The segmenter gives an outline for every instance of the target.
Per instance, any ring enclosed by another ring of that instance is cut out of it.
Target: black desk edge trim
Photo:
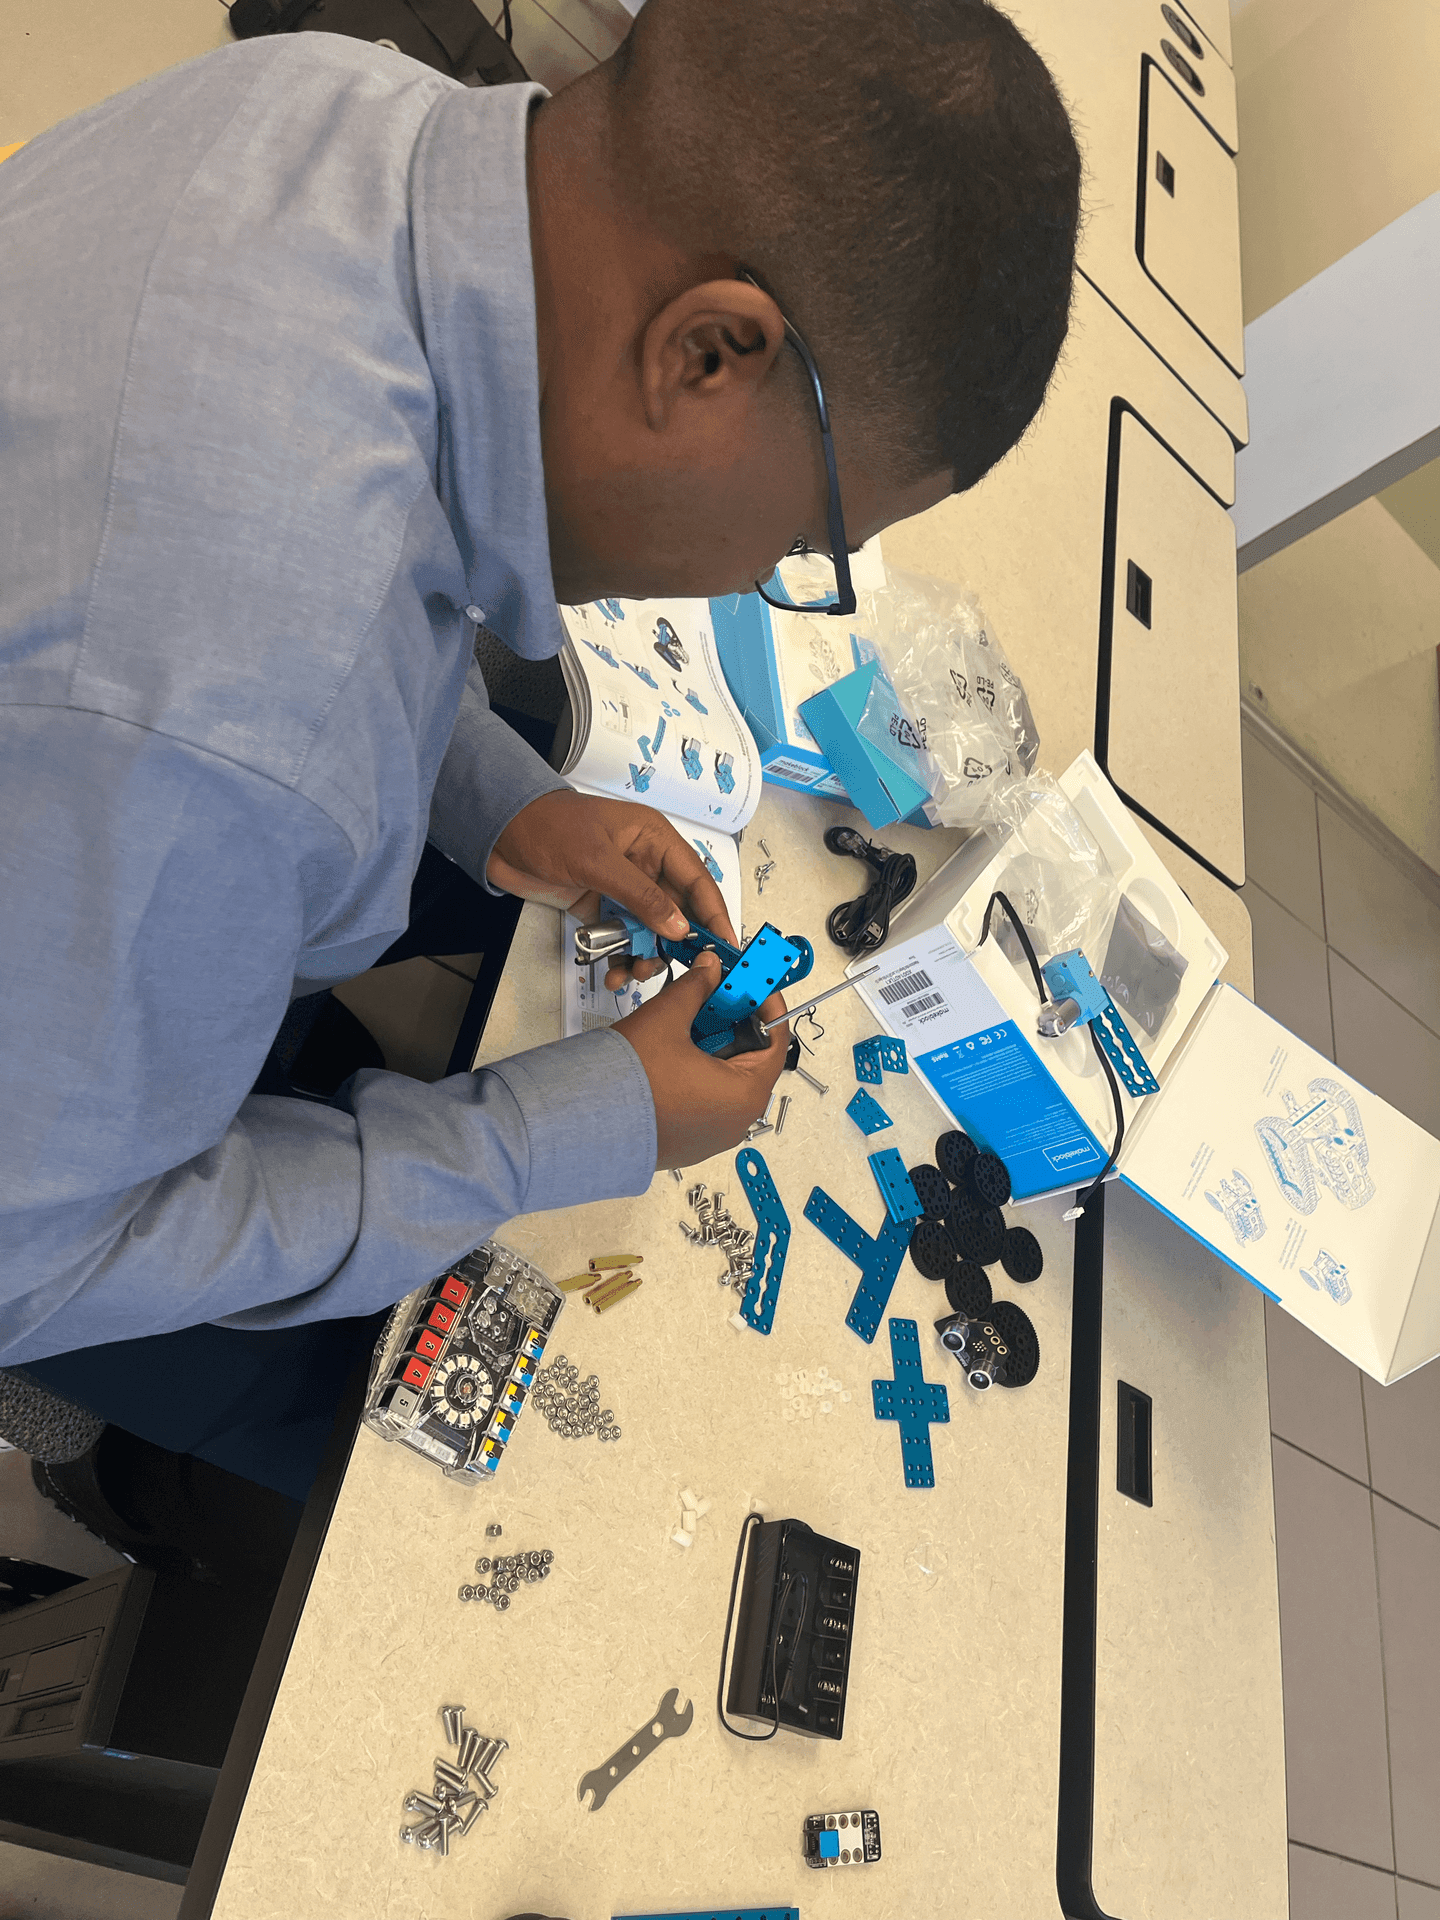
[[[1075,1234],[1064,1571],[1056,1879],[1060,1907],[1067,1920],[1110,1920],[1097,1903],[1093,1887],[1097,1593],[1105,1192],[1103,1188],[1087,1204]]]
[[[371,1354],[368,1348],[346,1383],[325,1455],[306,1504],[235,1725],[175,1920],[208,1920],[218,1893],[260,1750],[352,1452],[368,1382]]]

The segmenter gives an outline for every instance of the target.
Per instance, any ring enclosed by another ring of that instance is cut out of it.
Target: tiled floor
[[[1267,1317],[1285,1707],[1293,1920],[1440,1920],[1440,1363],[1382,1388],[1273,1307]],[[1429,1131],[1440,1134],[1440,903],[1385,857],[1248,729],[1244,735],[1248,903],[1253,923],[1256,1001]]]

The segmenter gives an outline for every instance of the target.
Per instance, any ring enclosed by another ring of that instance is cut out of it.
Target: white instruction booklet
[[[581,791],[648,804],[661,812],[699,855],[715,880],[738,933],[742,914],[741,857],[737,839],[758,808],[763,789],[760,753],[719,669],[708,600],[621,601],[613,599],[560,611],[568,638],[559,658],[571,707],[571,734],[559,771]],[[604,988],[604,966],[589,971],[573,964],[575,920],[566,915],[563,938],[563,1030],[566,1036],[613,1023],[658,991],[664,977],[614,993]]]
[[[1295,1317],[1377,1379],[1391,1381],[1436,1356],[1440,1340],[1440,1143],[1230,987],[1217,986],[1168,1071],[1161,1093],[1146,1102],[1120,1160],[1121,1177],[1258,1285]]]

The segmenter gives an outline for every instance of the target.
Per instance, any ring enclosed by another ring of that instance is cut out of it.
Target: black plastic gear
[[[1031,1322],[1023,1310],[1012,1301],[1000,1301],[992,1307],[989,1317],[991,1323],[1009,1349],[997,1383],[1009,1387],[1020,1387],[1030,1383],[1038,1371],[1040,1356],[1038,1338]]]
[[[1010,1201],[1012,1191],[1010,1174],[1004,1162],[996,1154],[986,1152],[975,1155],[971,1160],[968,1169],[968,1186],[982,1204],[991,1207],[1002,1207]]]
[[[980,1151],[974,1142],[964,1131],[952,1130],[943,1134],[937,1139],[935,1153],[936,1161],[943,1174],[953,1183],[959,1184],[964,1178],[967,1167]]]
[[[938,1167],[925,1163],[909,1169],[909,1176],[924,1209],[924,1219],[936,1221],[944,1218],[951,1204],[951,1187]]]
[[[1040,1277],[1044,1267],[1043,1253],[1037,1238],[1025,1227],[1010,1227],[1006,1232],[1000,1260],[1006,1273],[1016,1283],[1032,1283]]]
[[[976,1212],[959,1215],[952,1213],[947,1223],[947,1229],[955,1248],[962,1260],[972,1261],[984,1267],[994,1264],[1001,1257],[1006,1229],[1003,1216],[997,1208],[983,1208]]]
[[[960,1313],[971,1319],[981,1319],[989,1315],[992,1301],[992,1292],[989,1280],[984,1268],[970,1261],[960,1261],[945,1279],[945,1288],[947,1299],[953,1312]]]
[[[916,1225],[911,1237],[909,1249],[911,1258],[917,1269],[926,1278],[933,1281],[945,1281],[956,1269],[959,1263],[954,1244],[944,1222],[921,1219]]]

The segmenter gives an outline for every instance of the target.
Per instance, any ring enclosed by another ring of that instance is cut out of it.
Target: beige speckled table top
[[[816,1181],[874,1232],[884,1212],[864,1157],[871,1147],[841,1111],[854,1083],[849,1046],[871,1028],[857,997],[832,1002],[812,1066],[831,1089],[824,1099],[793,1079],[786,1129],[759,1142],[792,1222],[792,1241],[772,1336],[736,1329],[714,1256],[679,1235],[685,1190],[663,1172],[643,1198],[516,1220],[502,1236],[557,1277],[619,1243],[645,1252],[645,1288],[601,1319],[572,1299],[550,1343],[597,1376],[624,1435],[618,1444],[560,1440],[534,1411],[524,1415],[492,1489],[456,1487],[416,1454],[360,1433],[213,1909],[219,1920],[499,1916],[529,1910],[587,1920],[618,1914],[772,1902],[876,1920],[927,1912],[1053,1916],[1072,1229],[1052,1202],[1025,1210],[1046,1251],[1047,1272],[1024,1293],[1044,1354],[1036,1382],[1017,1393],[971,1394],[929,1332],[944,1297],[906,1262],[888,1309],[920,1323],[926,1377],[946,1383],[951,1421],[932,1429],[936,1487],[906,1491],[896,1428],[873,1419],[870,1380],[892,1374],[886,1329],[867,1347],[842,1323],[858,1274],[800,1215]],[[862,1564],[844,1741],[744,1745],[720,1731],[714,1704],[733,1555],[742,1518],[754,1501],[861,1548]],[[426,1785],[442,1744],[437,1708],[463,1701],[474,1723],[509,1740],[494,1808],[445,1861],[399,1843],[404,1793]],[[859,871],[819,849],[820,831],[845,810],[769,788],[750,838],[764,832],[779,869],[762,905],[782,927],[817,939],[817,986],[840,974],[822,920]],[[527,908],[481,1055],[492,1058],[549,1033],[558,1021],[559,916]],[[804,1815],[856,1806],[880,1809],[886,1854],[879,1866],[821,1876],[804,1868],[797,1848]],[[669,1686],[696,1703],[691,1732],[658,1748],[595,1814],[578,1803],[577,1784],[651,1714]],[[457,1600],[493,1519],[507,1548],[550,1547],[554,1576],[517,1594],[508,1614]],[[880,1092],[907,1164],[926,1156],[943,1120],[918,1080],[887,1075]],[[672,1545],[682,1487],[711,1500],[689,1551]],[[954,836],[898,831],[929,872],[954,845]],[[731,1155],[693,1171],[745,1209]],[[1244,911],[1231,895],[1231,945]]]

